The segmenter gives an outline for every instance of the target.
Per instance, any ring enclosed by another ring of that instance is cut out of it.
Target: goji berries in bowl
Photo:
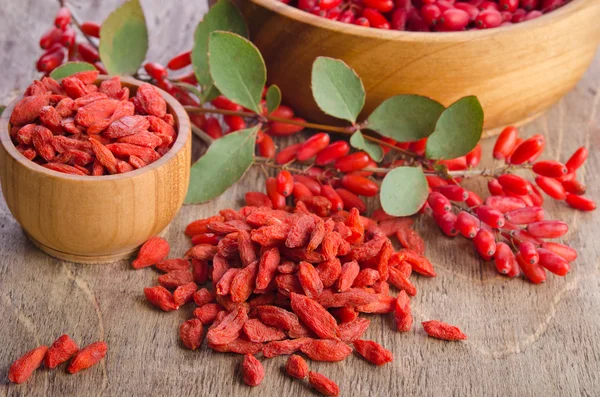
[[[121,172],[102,176],[83,175],[84,167],[75,168],[83,171],[73,174],[55,171],[38,151],[36,160],[45,166],[32,161],[19,151],[11,139],[11,117],[22,96],[7,107],[0,120],[0,181],[8,208],[33,243],[46,253],[61,259],[84,263],[96,263],[109,262],[131,256],[142,243],[165,229],[182,206],[188,188],[191,153],[191,132],[188,115],[176,99],[154,87],[166,103],[167,120],[173,122],[176,135],[169,148],[165,148],[159,156],[141,164],[139,170],[132,166],[112,171]],[[122,85],[128,89],[133,103],[138,89],[145,83],[129,78],[122,78]],[[103,148],[100,152],[90,151],[98,161],[102,154]],[[55,136],[67,137],[69,133],[57,131]],[[101,77],[94,84],[98,85],[109,77]],[[114,153],[118,161],[127,158]],[[103,141],[102,136],[98,133],[96,142]]]
[[[574,0],[560,8],[533,20],[492,29],[451,32],[414,32],[369,28],[332,20],[308,13],[278,0],[241,0],[241,8],[249,24],[250,36],[262,53],[268,68],[269,81],[281,87],[286,102],[303,117],[320,122],[332,122],[316,105],[311,92],[311,66],[317,56],[326,56],[343,60],[356,71],[363,81],[367,95],[363,118],[385,99],[398,94],[418,94],[430,97],[447,106],[463,96],[476,95],[484,108],[486,130],[521,123],[536,116],[558,100],[576,84],[593,59],[600,37],[600,2],[596,0]]]

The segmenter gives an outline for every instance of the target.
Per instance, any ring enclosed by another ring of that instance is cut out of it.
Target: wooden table
[[[576,212],[548,200],[546,207],[551,217],[567,221],[572,228],[564,240],[581,252],[572,272],[565,278],[550,276],[546,283],[536,287],[521,279],[507,280],[493,271],[493,265],[477,259],[466,239],[443,237],[429,217],[418,217],[417,227],[428,243],[427,253],[438,271],[437,279],[414,278],[420,293],[412,300],[416,326],[408,335],[392,331],[389,319],[375,316],[366,337],[378,341],[394,353],[395,361],[379,369],[354,356],[339,364],[311,363],[311,367],[337,380],[344,396],[592,396],[600,394],[600,282],[597,214]],[[261,387],[250,388],[242,384],[239,372],[240,356],[216,354],[205,348],[194,353],[179,347],[177,326],[191,315],[191,307],[167,314],[150,308],[143,296],[142,287],[154,284],[157,275],[153,270],[133,271],[126,261],[105,265],[81,265],[55,260],[39,251],[28,241],[0,198],[0,395],[57,396],[103,395],[108,396],[230,396],[313,395],[304,382],[294,381],[282,374],[283,357],[263,361],[267,375]],[[545,115],[521,130],[525,136],[541,132],[548,138],[547,158],[564,160],[581,144],[591,149],[591,158],[579,175],[590,187],[590,196],[598,200],[600,164],[600,56],[596,57],[592,66],[578,86]],[[7,102],[37,76],[32,65],[41,52],[36,45],[40,36],[50,25],[57,6],[52,0],[23,0],[5,3],[0,10],[1,102]],[[39,344],[48,344],[65,332],[82,344],[105,339],[110,351],[101,365],[76,375],[67,375],[64,367],[51,371],[41,369],[24,385],[9,384],[6,376],[11,361]],[[172,55],[191,46],[193,30],[207,8],[199,1],[173,0],[167,10],[162,0],[143,0],[151,31],[149,59],[164,62]],[[219,209],[239,206],[243,191],[262,188],[263,175],[254,169],[237,185],[209,204],[183,207],[166,234],[175,256],[185,251],[190,243],[181,231],[189,221],[215,213]],[[418,323],[430,319],[440,319],[461,326],[470,339],[462,343],[449,343],[427,338]],[[75,3],[82,17],[101,21],[119,0],[79,1]],[[489,153],[494,142],[484,141],[484,153]],[[472,186],[484,193],[484,186]]]

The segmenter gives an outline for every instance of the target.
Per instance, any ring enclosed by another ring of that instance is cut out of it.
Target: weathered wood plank
[[[361,396],[389,395],[594,396],[600,388],[600,378],[597,371],[600,360],[600,301],[598,261],[600,246],[595,237],[600,231],[595,215],[573,212],[561,204],[549,203],[545,206],[553,218],[567,220],[573,228],[564,240],[581,251],[572,273],[564,278],[551,277],[543,286],[533,286],[521,280],[509,281],[497,275],[490,264],[477,260],[466,240],[444,238],[428,217],[419,217],[416,225],[428,243],[428,254],[440,274],[436,279],[415,278],[419,293],[413,301],[415,322],[436,318],[460,325],[470,338],[465,343],[446,343],[427,338],[419,327],[405,335],[392,332],[389,319],[375,317],[366,337],[378,341],[395,353],[396,361],[379,369],[354,356],[339,364],[311,363],[311,367],[337,380],[344,395]],[[179,347],[177,332],[179,323],[190,316],[191,307],[169,315],[152,309],[143,298],[142,287],[154,284],[157,274],[151,270],[132,271],[126,262],[99,266],[74,264],[51,259],[30,244],[0,199],[0,319],[0,395],[131,395],[219,395],[311,395],[304,382],[290,380],[281,373],[284,357],[264,361],[267,377],[259,388],[248,388],[241,383],[239,371],[240,356],[216,354],[206,349],[193,353]],[[547,158],[564,159],[580,145],[591,148],[591,158],[580,175],[590,188],[590,197],[599,198],[600,62],[599,55],[576,89],[542,117],[523,129],[525,135],[544,132],[548,140]],[[13,96],[12,89],[23,89],[36,74],[30,66],[38,56],[37,39],[49,25],[56,6],[52,0],[21,0],[0,7],[1,62],[5,74],[0,84],[2,102]],[[38,371],[26,385],[9,385],[6,374],[11,361],[37,344],[48,344],[65,332],[83,345],[103,338],[109,344],[109,353],[102,365],[71,377],[63,369]],[[160,0],[147,0],[143,2],[151,29],[151,59],[165,62],[171,55],[190,47],[193,29],[205,10],[204,3],[176,0],[167,9]],[[208,204],[184,207],[167,232],[173,255],[183,254],[190,244],[181,231],[189,221],[215,213],[219,209],[239,206],[244,191],[263,188],[264,175],[256,168],[221,197]],[[102,20],[118,0],[77,1],[82,17]],[[483,153],[488,153],[494,142],[486,140]],[[473,188],[484,193],[483,183],[473,183]]]

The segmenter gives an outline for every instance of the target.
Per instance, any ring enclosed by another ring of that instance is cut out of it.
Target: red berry
[[[499,8],[504,11],[513,12],[518,8],[519,4],[519,0],[499,0]]]
[[[343,176],[341,180],[342,186],[348,190],[358,195],[367,196],[375,196],[379,190],[379,186],[373,181],[365,177],[360,176],[356,175],[349,174]]]
[[[211,101],[211,103],[214,107],[218,109],[234,111],[238,112],[243,110],[243,107],[235,103],[224,96],[220,95]]]
[[[407,11],[403,9],[399,8],[396,8],[393,12],[391,16],[391,28],[395,30],[399,30],[401,31],[406,30],[406,26],[408,15]]]
[[[447,235],[453,237],[457,235],[458,231],[456,226],[457,218],[452,212],[448,212],[440,214],[434,212],[433,215],[436,222],[442,231]]]
[[[492,232],[484,228],[480,228],[473,240],[474,245],[476,250],[482,258],[489,261],[494,254],[496,250],[495,236]]]
[[[359,17],[361,18],[357,18],[354,22],[355,25],[366,27],[370,27],[370,24],[368,19],[364,17]]]
[[[535,237],[542,238],[557,238],[562,236],[568,232],[568,226],[565,222],[554,220],[547,220],[545,221],[534,222],[527,225],[526,231],[531,235]]]
[[[191,51],[188,51],[181,53],[170,59],[168,63],[167,64],[167,68],[171,69],[172,70],[178,70],[183,68],[191,64]]]
[[[368,20],[370,26],[375,28],[386,29],[390,29],[389,23],[383,15],[378,11],[374,9],[370,8],[365,8],[363,11],[362,16]]]
[[[570,180],[562,181],[562,184],[565,189],[566,192],[569,193],[577,195],[584,195],[587,189],[586,186],[582,183],[578,181],[573,179],[574,180]]]
[[[527,13],[527,11],[526,10],[522,8],[518,8],[513,14],[511,21],[512,23],[516,23],[523,22]]]
[[[75,45],[75,41],[76,33],[74,29],[70,27],[66,27],[64,31],[62,33],[60,40],[60,42],[64,47],[69,48],[73,47]]]
[[[272,158],[275,156],[276,148],[273,140],[271,136],[264,134],[262,140],[257,144],[259,155],[266,158]]]
[[[57,52],[47,53],[41,56],[37,62],[36,67],[38,71],[48,73],[52,71],[59,66],[62,62],[64,58],[64,52],[61,51]]]
[[[532,191],[530,183],[521,177],[513,174],[503,174],[498,177],[498,181],[502,187],[505,192],[509,192],[513,193],[517,195],[524,195],[528,194]]]
[[[452,201],[462,202],[466,200],[469,194],[465,189],[458,185],[447,185],[443,186],[439,186],[436,190],[447,198]]]
[[[438,192],[433,192],[429,194],[427,201],[432,210],[435,214],[441,215],[448,212],[453,208],[450,202],[447,197]]]
[[[426,177],[429,187],[433,189],[442,186],[448,185],[448,181],[436,175],[426,175]]]
[[[494,255],[495,265],[497,270],[500,274],[507,275],[516,267],[518,271],[518,266],[516,262],[516,258],[511,249],[507,244],[503,242],[499,242],[496,246],[496,250]]]
[[[569,246],[557,243],[551,242],[544,242],[541,248],[552,252],[558,255],[567,261],[570,262],[574,261],[578,255],[576,250]]]
[[[71,14],[68,8],[66,7],[61,7],[56,14],[54,23],[56,27],[63,29],[68,25],[71,23]]]
[[[457,2],[459,3],[455,3],[455,8],[458,9],[465,11],[468,15],[469,17],[469,21],[474,21],[480,11],[477,7],[471,4],[467,3]]]
[[[321,185],[317,180],[312,177],[304,175],[294,175],[294,181],[297,182],[301,183],[311,190],[311,192],[315,195],[319,195],[321,190]]]
[[[332,206],[332,211],[336,212],[341,211],[344,207],[344,201],[332,186],[328,185],[322,185],[321,188],[320,195],[326,198],[331,202]]]
[[[315,161],[315,164],[321,166],[326,165],[333,162],[339,158],[344,156],[348,154],[350,150],[349,144],[345,141],[337,141],[330,144],[317,154]]]
[[[390,12],[394,7],[394,2],[391,0],[363,0],[362,4],[366,7],[372,8],[381,12],[384,13]]]
[[[266,188],[267,194],[271,200],[272,204],[273,204],[273,208],[278,209],[282,209],[286,206],[286,201],[284,196],[278,193],[277,188],[277,182],[275,178],[271,177],[266,180]]]
[[[282,164],[286,164],[292,161],[296,158],[296,153],[299,148],[301,145],[301,143],[297,143],[299,144],[294,144],[287,147],[280,151],[275,157],[275,162],[280,165]]]
[[[539,260],[539,264],[549,271],[557,275],[561,276],[565,276],[570,270],[570,266],[569,262],[562,257],[553,252],[543,248],[538,248],[537,253]]]
[[[147,72],[149,76],[156,80],[164,80],[167,78],[168,74],[167,70],[161,65],[158,63],[153,62],[149,62],[149,63],[144,64],[144,68],[146,72]]]
[[[475,20],[475,25],[480,29],[484,29],[493,28],[497,27],[501,25],[503,20],[500,12],[494,9],[488,9],[481,11]]]
[[[204,132],[205,132],[214,139],[217,139],[223,136],[223,134],[221,126],[219,122],[219,120],[214,117],[206,117],[204,124],[202,128]]]
[[[541,11],[537,10],[533,10],[526,14],[525,18],[523,19],[526,21],[534,19],[539,17],[543,15],[543,14]]]
[[[299,132],[305,128],[303,126],[297,125],[281,122],[270,122],[269,134],[276,136],[287,136],[292,135]],[[306,122],[304,119],[295,117],[290,120],[304,123]]]
[[[247,128],[246,127],[246,123],[243,117],[235,115],[227,115],[222,118],[229,128],[229,133],[233,132]]]
[[[342,1],[343,0],[321,0],[318,2],[318,6],[323,10],[329,10],[334,8],[340,5]]]
[[[508,196],[489,196],[485,201],[485,205],[497,210],[504,214],[510,211],[526,207],[526,204],[521,198]]]
[[[97,50],[88,43],[82,42],[77,45],[77,49],[78,53],[84,61],[88,62],[93,63],[99,60],[99,55]]]
[[[425,4],[420,10],[420,14],[422,18],[428,25],[432,26],[436,25],[442,13],[439,7],[435,4]]]
[[[495,196],[499,196],[504,195],[504,191],[497,179],[493,178],[488,181],[488,189],[491,194]]]
[[[505,225],[505,220],[501,212],[490,207],[483,205],[478,207],[477,207],[476,211],[477,215],[481,221],[494,228],[500,228]]]
[[[473,167],[477,166],[480,162],[482,154],[482,148],[480,144],[477,144],[473,150],[466,155],[466,160],[467,164],[469,167]],[[457,10],[452,10],[455,11]]]
[[[520,254],[523,259],[531,264],[535,264],[538,263],[539,257],[535,246],[530,242],[524,242],[519,245],[518,249]]]
[[[526,208],[516,209],[505,214],[505,219],[511,223],[521,225],[536,222],[542,221],[545,215],[543,208],[536,206],[532,206]]]
[[[460,211],[457,216],[456,227],[462,236],[470,239],[474,238],[479,230],[480,221],[476,217],[465,211]]]
[[[411,142],[409,147],[410,151],[411,151],[420,156],[424,155],[426,150],[427,138],[423,138],[419,140],[414,142]]]
[[[296,154],[296,158],[300,161],[305,161],[311,158],[329,145],[330,138],[329,134],[325,133],[317,133],[306,140],[298,150]]]
[[[526,11],[529,11],[534,9],[538,7],[539,3],[539,0],[520,0],[520,7]]]
[[[545,177],[541,176],[537,176],[535,180],[536,183],[540,188],[543,191],[549,196],[557,200],[564,200],[566,197],[566,192],[561,182],[555,179]]]
[[[297,182],[295,183],[294,184],[293,193],[294,199],[299,200],[303,198],[313,197],[314,195],[309,188],[304,185],[304,184]]]
[[[51,28],[51,29],[41,36],[39,44],[41,49],[47,49],[60,41],[62,34],[62,30],[59,28],[54,27],[56,28]]]
[[[357,196],[353,193],[347,190],[342,188],[335,189],[335,190],[341,198],[344,204],[344,209],[348,211],[353,208],[358,208],[359,212],[363,213],[367,210],[366,205],[362,199]]]
[[[294,183],[292,175],[289,171],[283,170],[278,173],[276,178],[277,184],[277,192],[282,195],[286,197],[292,194]]]
[[[86,35],[91,37],[98,38],[100,37],[100,30],[101,26],[98,23],[90,21],[86,21],[81,24],[81,31]]]
[[[583,211],[592,211],[596,209],[596,204],[593,200],[585,198],[585,197],[567,193],[566,200],[567,204],[573,208]]]
[[[541,148],[543,148],[545,142],[545,138],[541,134],[537,134],[522,142],[513,152],[510,157],[509,163],[517,165],[522,164],[528,161],[539,152]]]
[[[479,4],[478,8],[482,11],[487,10],[494,10],[499,11],[499,7],[498,4],[492,1],[483,1]]]
[[[569,173],[576,171],[586,160],[588,156],[588,150],[584,147],[580,147],[569,159],[565,164]]]
[[[360,151],[342,157],[336,160],[334,166],[337,170],[343,173],[346,173],[360,170],[368,165],[370,160],[369,156],[364,152]]]
[[[538,284],[544,282],[546,279],[546,273],[543,267],[539,264],[532,264],[523,259],[519,252],[517,253],[516,258],[519,265],[525,276],[528,280],[534,284]]]
[[[549,160],[544,161],[539,161],[534,164],[532,170],[537,174],[545,177],[556,178],[564,176],[568,173],[566,166],[561,163],[557,161]]]
[[[446,166],[450,171],[455,170],[463,170],[468,168],[467,162],[466,160],[466,156],[462,156],[457,158],[448,160],[441,160],[439,163]]]
[[[354,11],[350,9],[348,9],[341,13],[339,17],[338,16],[338,21],[345,23],[351,24],[354,23],[355,19],[356,19]]]
[[[470,208],[480,205],[484,202],[483,201],[480,196],[475,193],[476,192],[468,191],[468,196],[465,202]]]
[[[281,105],[271,113],[270,116],[285,119],[292,119],[294,116],[294,111],[289,106],[283,105]]]
[[[544,199],[540,192],[536,186],[532,185],[532,189],[533,191],[529,196],[534,206],[540,206],[544,203]]]

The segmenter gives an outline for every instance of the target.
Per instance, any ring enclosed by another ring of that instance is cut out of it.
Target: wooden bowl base
[[[88,256],[62,252],[47,246],[41,243],[29,235],[28,233],[24,231],[25,234],[30,241],[38,248],[45,253],[54,258],[70,262],[82,264],[107,264],[134,257],[137,253],[140,247],[135,248],[127,251],[108,255]],[[163,236],[167,233],[169,226],[167,226],[158,236]]]

